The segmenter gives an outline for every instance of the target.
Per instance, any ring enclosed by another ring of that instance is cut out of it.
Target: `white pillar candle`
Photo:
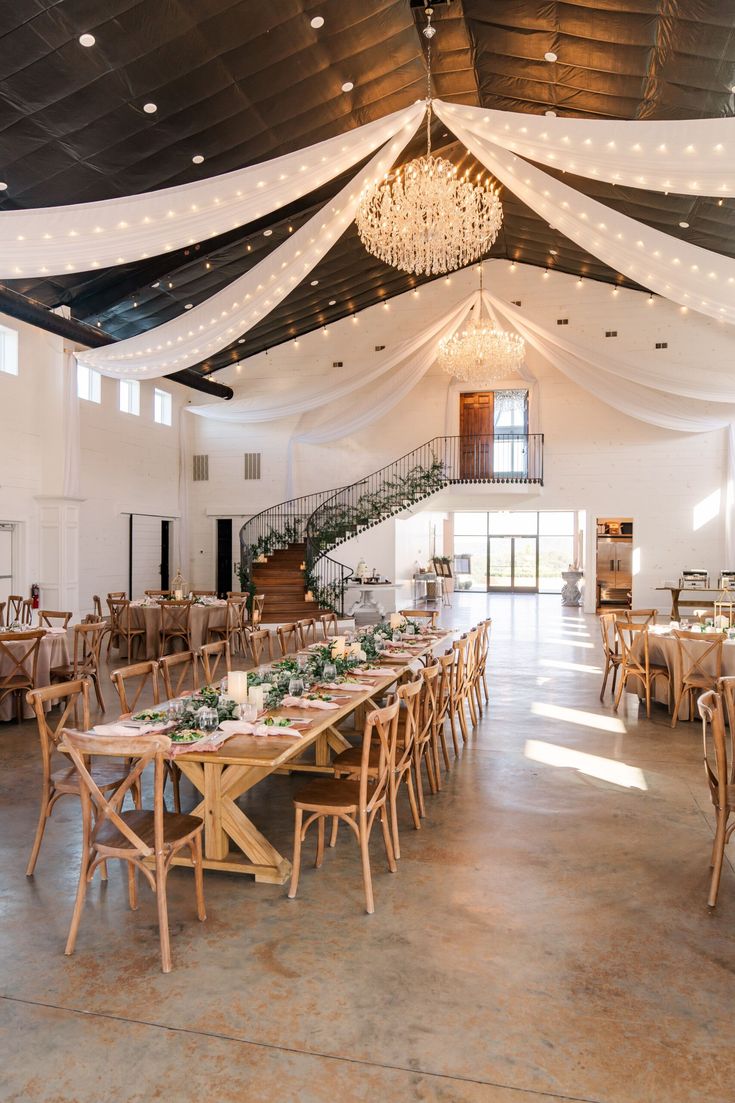
[[[399,613],[390,613],[390,619],[389,623],[391,629],[398,629],[402,628],[405,622],[405,618]]]
[[[338,636],[333,640],[331,648],[333,657],[343,656],[345,653],[345,643],[346,641],[344,636]]]
[[[255,706],[259,713],[264,710],[265,693],[263,685],[256,685],[250,687],[248,695],[248,703]]]
[[[245,703],[248,699],[247,673],[242,671],[231,671],[228,676],[228,696],[239,705]]]
[[[183,591],[180,589],[178,589],[174,591],[174,599],[178,601],[182,600],[183,598]]]

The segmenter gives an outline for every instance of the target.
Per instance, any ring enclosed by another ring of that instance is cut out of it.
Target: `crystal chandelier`
[[[439,344],[437,359],[444,371],[462,381],[484,386],[496,385],[519,370],[525,356],[525,342],[519,335],[500,329],[482,315],[482,266],[480,266],[480,301],[477,320],[470,321],[463,331],[443,339]]]
[[[358,233],[367,250],[388,265],[417,275],[439,275],[467,265],[485,253],[495,241],[502,222],[502,205],[493,187],[487,182],[471,182],[467,173],[461,178],[455,165],[431,153],[431,39],[436,32],[431,23],[432,8],[427,8],[428,23],[423,32],[427,39],[427,112],[426,117],[427,153],[389,176],[365,194],[355,215]]]

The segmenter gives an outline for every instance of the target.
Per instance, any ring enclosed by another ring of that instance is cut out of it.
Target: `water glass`
[[[414,636],[416,633],[416,628],[415,624],[409,622],[406,626],[405,631],[407,636]]]
[[[290,678],[288,686],[288,692],[290,696],[299,697],[303,695],[304,691],[304,680],[299,676],[294,675]]]
[[[245,722],[253,724],[257,721],[258,711],[257,707],[254,703],[246,702],[239,706],[239,719]]]
[[[221,697],[227,697],[228,689],[228,678],[226,674],[220,681],[219,688]]]
[[[395,629],[392,634],[392,641],[395,645],[395,643],[400,643],[401,639],[401,632],[399,629]]]
[[[174,699],[169,702],[167,712],[167,717],[169,721],[178,725],[181,721],[184,710],[184,702],[180,699]]]
[[[296,657],[297,664],[301,672],[305,671],[307,665],[308,659],[307,655],[302,654],[298,654]]]
[[[198,727],[204,734],[209,735],[213,733],[217,728],[219,724],[219,719],[217,710],[213,708],[204,707],[199,710],[197,715]]]
[[[323,667],[322,676],[324,683],[330,683],[334,682],[337,676],[337,672],[335,664],[331,662],[326,662]]]

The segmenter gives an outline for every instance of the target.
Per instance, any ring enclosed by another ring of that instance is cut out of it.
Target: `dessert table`
[[[201,603],[192,603],[190,619],[190,633],[191,649],[197,651],[207,642],[208,627],[223,627],[226,622],[226,601],[219,599],[208,599]],[[140,658],[153,659],[159,658],[159,644],[162,619],[160,604],[156,601],[150,602],[145,599],[138,599],[130,603],[130,614],[133,627],[145,627],[145,653]],[[175,649],[184,650],[183,641],[177,640],[172,642]],[[121,655],[126,655],[125,644],[122,640]]]
[[[369,678],[356,671],[354,676],[372,684],[369,691],[349,692],[349,698],[332,711],[325,711],[291,706],[270,710],[268,716],[298,718],[310,722],[297,736],[235,734],[214,751],[192,751],[176,755],[176,764],[203,798],[190,813],[204,819],[204,868],[254,876],[256,882],[283,884],[290,876],[291,864],[263,834],[236,802],[243,795],[265,778],[277,772],[301,771],[331,775],[330,760],[332,751],[339,752],[352,746],[336,726],[363,706],[370,705],[409,669],[416,669],[421,659],[446,647],[449,634],[427,637],[423,648],[417,647],[409,660],[386,658],[379,663],[392,672]],[[191,859],[179,853],[173,860],[174,865],[191,865]],[[313,764],[302,761],[303,753],[313,746],[315,751]],[[267,669],[271,663],[257,669]]]
[[[63,628],[46,629],[46,635],[40,640],[35,688],[40,688],[50,685],[50,668],[68,664],[70,660],[67,633]],[[7,695],[0,705],[0,721],[9,721],[15,719],[15,695]],[[28,649],[28,641],[19,641],[16,645],[11,641],[6,641],[6,646],[20,656]],[[4,675],[12,673],[12,663],[3,655],[0,659],[0,672]],[[28,719],[34,716],[33,708],[26,702],[24,693],[23,698],[23,718]],[[31,673],[30,664],[25,662],[24,669]]]

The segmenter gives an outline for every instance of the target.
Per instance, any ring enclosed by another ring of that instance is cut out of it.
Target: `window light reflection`
[[[559,745],[535,740],[529,740],[525,743],[524,754],[527,759],[562,768],[574,769],[583,774],[626,788],[633,788],[647,792],[648,788],[643,772],[639,768],[607,758],[573,750]]]
[[[551,667],[557,669],[598,675],[602,675],[602,669],[599,667],[561,660],[543,659],[539,661],[539,665]]]
[[[544,640],[544,643],[551,644],[566,644],[585,649],[593,649],[593,643],[573,637],[564,638],[549,638]]]
[[[534,702],[531,707],[531,711],[535,715],[612,733],[625,733],[626,729],[622,720],[616,717],[612,717],[577,709],[540,702]]]

